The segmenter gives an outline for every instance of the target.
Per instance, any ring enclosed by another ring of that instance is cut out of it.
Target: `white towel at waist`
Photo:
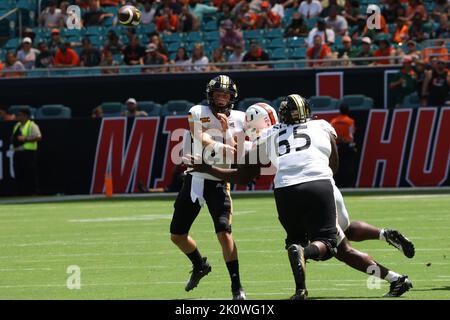
[[[205,201],[203,194],[204,194],[204,179],[196,176],[192,176],[191,187],[191,191],[190,193],[192,202],[195,203],[198,198],[199,203],[201,207],[204,205]]]

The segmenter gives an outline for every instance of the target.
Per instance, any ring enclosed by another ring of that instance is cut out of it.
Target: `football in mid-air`
[[[131,5],[126,5],[122,7],[121,7],[118,12],[118,20],[122,25],[129,26],[136,26],[138,25],[140,21],[141,15],[140,11],[135,7]]]

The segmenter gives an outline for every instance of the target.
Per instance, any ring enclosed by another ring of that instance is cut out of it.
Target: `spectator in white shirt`
[[[304,0],[300,5],[298,10],[305,19],[307,19],[315,17],[319,15],[322,10],[322,6],[320,2],[317,0]]]
[[[282,3],[285,1],[283,0],[276,0],[275,3],[272,8],[271,11],[281,17],[281,19],[283,19],[285,14],[284,11],[284,7]]]
[[[140,22],[145,25],[149,24],[154,21],[153,20],[156,12],[156,6],[153,5],[153,0],[145,0],[143,4],[144,6],[144,10],[141,11],[141,18]]]
[[[329,16],[325,19],[327,26],[328,27],[332,29],[335,33],[336,34],[341,36],[345,35],[348,29],[348,24],[346,19],[342,16],[337,14],[338,13],[337,8],[338,7],[334,6],[330,8],[329,12]]]
[[[199,43],[198,43],[196,44],[195,44],[192,52],[192,56],[189,62],[190,67],[191,71],[195,71],[199,72],[204,71],[209,71],[209,67],[206,65],[210,62],[207,56],[205,56],[204,52],[203,45]]]
[[[233,53],[229,55],[228,60],[228,62],[232,64],[231,67],[233,69],[240,69],[244,68],[244,65],[239,65],[243,60],[245,53],[244,48],[242,44],[239,43],[234,46],[234,48]]]
[[[328,45],[333,44],[335,41],[335,33],[332,29],[328,28],[326,28],[326,24],[324,19],[320,17],[317,21],[317,27],[314,28],[309,32],[307,41],[308,47],[312,47],[314,44],[314,36],[318,35],[322,37],[322,42]]]
[[[32,42],[31,38],[27,37],[23,39],[22,44],[22,49],[17,52],[17,59],[23,64],[26,69],[32,69],[34,68],[36,59],[39,53],[40,53],[39,50],[32,48]]]
[[[48,7],[43,11],[39,19],[39,22],[41,26],[49,28],[59,27],[60,19],[61,21],[62,15],[61,10],[57,8],[57,1],[55,0],[51,0]]]

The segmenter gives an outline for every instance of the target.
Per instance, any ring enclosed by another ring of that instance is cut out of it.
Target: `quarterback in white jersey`
[[[214,224],[215,231],[222,250],[224,259],[230,276],[232,296],[233,300],[244,300],[245,296],[240,280],[237,249],[231,233],[232,202],[229,183],[208,174],[188,171],[174,205],[174,212],[170,227],[171,239],[174,243],[191,261],[193,265],[192,274],[185,288],[186,291],[191,291],[198,285],[199,281],[211,271],[211,267],[206,257],[202,257],[193,238],[189,235],[189,231],[202,206],[206,203]],[[234,147],[224,143],[228,140],[233,140],[234,136],[244,132],[245,113],[232,110],[237,97],[237,87],[228,76],[220,75],[210,80],[207,85],[206,90],[208,105],[196,105],[190,109],[188,118],[190,131],[185,140],[185,151],[190,149],[193,154],[203,155],[222,168],[230,168],[229,164],[218,158],[225,155],[234,155],[235,151]],[[222,130],[227,131],[227,137],[223,135]]]

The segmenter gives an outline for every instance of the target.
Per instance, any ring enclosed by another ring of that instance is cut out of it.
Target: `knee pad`
[[[315,239],[315,241],[319,241],[325,244],[327,248],[327,253],[319,260],[324,261],[330,259],[336,255],[337,251],[337,240],[335,239]]]
[[[219,216],[218,221],[215,222],[215,229],[216,233],[223,232],[231,233],[231,226],[227,217],[220,217]]]

